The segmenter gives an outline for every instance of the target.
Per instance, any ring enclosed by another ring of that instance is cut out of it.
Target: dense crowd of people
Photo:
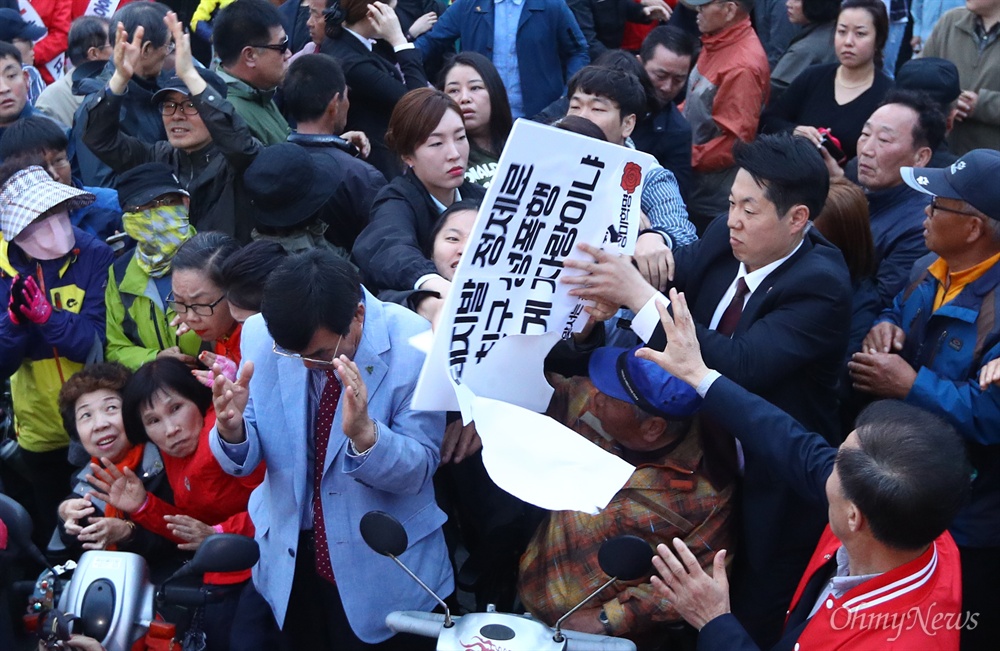
[[[733,649],[989,649],[1000,632],[1000,307],[1000,0],[453,0],[288,0],[114,1],[99,11],[83,0],[0,1],[0,371],[8,429],[0,433],[0,489],[30,512],[36,544],[53,560],[75,559],[88,550],[125,550],[144,556],[154,582],[171,575],[215,532],[254,536],[262,553],[253,570],[204,575],[225,597],[201,617],[208,649],[433,649],[435,641],[392,632],[384,619],[393,610],[434,610],[438,603],[361,539],[359,519],[375,509],[402,521],[410,545],[401,560],[455,609],[524,609],[549,626],[600,587],[599,594],[563,622],[566,629],[629,638],[642,650]],[[501,490],[485,470],[475,421],[410,406],[424,357],[408,340],[436,326],[515,121],[522,117],[653,156],[640,195],[642,225],[633,256],[621,257],[580,244],[585,260],[564,260],[570,294],[587,300],[588,325],[552,349],[544,366],[554,393],[547,415],[636,469],[602,512],[544,511]],[[645,578],[608,584],[596,565],[601,542],[628,533],[649,542],[653,568]],[[0,648],[14,648],[14,628],[0,612]],[[82,637],[67,644],[89,651],[101,645]]]

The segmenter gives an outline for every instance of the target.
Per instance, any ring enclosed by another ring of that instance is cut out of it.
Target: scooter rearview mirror
[[[582,601],[557,620],[553,640],[560,643],[565,640],[561,630],[562,625],[569,617],[615,581],[631,581],[647,576],[651,570],[653,552],[648,543],[637,536],[625,535],[606,540],[601,546],[598,552],[598,562],[601,568],[610,578]]]
[[[255,565],[259,559],[259,547],[253,538],[237,534],[223,533],[209,536],[202,542],[188,566],[192,572],[200,573],[211,572],[233,572],[248,569]]]
[[[408,548],[408,537],[403,526],[393,515],[380,511],[370,511],[365,514],[360,521],[359,528],[363,539],[372,550],[381,555],[389,557],[424,590],[437,601],[444,611],[444,628],[451,628],[454,624],[447,604],[398,558]]]
[[[360,523],[360,532],[365,542],[372,550],[381,555],[395,557],[400,555],[407,549],[408,539],[405,529],[399,521],[390,514],[380,511],[370,511],[363,516]]]
[[[624,535],[609,540],[603,543],[598,553],[598,562],[603,571],[610,577],[615,577],[621,581],[630,581],[646,577],[651,570],[653,551],[646,541],[636,536]]]
[[[204,539],[191,561],[184,565],[165,581],[164,585],[182,577],[209,572],[231,572],[249,569],[259,561],[259,547],[254,539],[244,535],[225,533],[211,535]]]
[[[12,557],[21,554],[26,554],[34,561],[49,569],[53,569],[43,554],[33,542],[31,537],[33,528],[33,524],[30,516],[21,504],[5,494],[0,494],[0,518],[7,528],[9,541],[7,550]]]

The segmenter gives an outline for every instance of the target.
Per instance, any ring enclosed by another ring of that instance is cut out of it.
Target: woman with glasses
[[[320,52],[332,56],[342,67],[351,96],[346,127],[347,131],[363,131],[371,141],[371,152],[367,161],[378,169],[390,180],[402,172],[397,156],[391,154],[385,143],[385,136],[394,107],[408,91],[426,87],[428,83],[421,56],[407,39],[394,10],[395,0],[387,4],[365,0],[332,0],[325,11],[327,39],[321,45]]]
[[[171,280],[172,290],[167,304],[177,315],[172,323],[180,334],[194,332],[214,355],[226,358],[238,366],[241,358],[239,341],[241,325],[232,315],[223,287],[221,269],[226,260],[239,249],[239,245],[233,238],[218,232],[199,233],[181,245],[173,259]],[[203,362],[228,364],[204,354]]]
[[[893,82],[882,70],[882,52],[888,37],[888,19],[885,6],[880,0],[844,0],[835,24],[834,45],[838,63],[812,66],[799,75],[778,99],[767,106],[761,118],[760,129],[762,133],[789,131],[808,139],[818,147],[822,146],[825,135],[819,129],[828,129],[830,134],[837,139],[844,155],[841,164],[856,156],[858,139],[866,121],[879,105]]]

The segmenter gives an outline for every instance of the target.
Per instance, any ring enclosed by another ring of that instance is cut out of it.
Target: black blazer
[[[781,408],[809,429],[820,433],[834,444],[838,444],[837,399],[838,373],[847,345],[851,311],[851,286],[849,274],[840,252],[815,229],[810,228],[799,250],[766,278],[750,298],[732,339],[707,328],[722,297],[736,277],[739,263],[732,254],[726,216],[712,221],[701,240],[675,251],[676,270],[673,286],[686,293],[698,331],[698,336],[707,365]],[[666,345],[662,327],[658,327],[650,342],[651,347],[661,349]]]
[[[319,52],[333,56],[343,68],[349,91],[350,106],[346,129],[364,131],[370,139],[372,149],[367,161],[384,174],[390,180],[401,173],[402,167],[397,157],[387,149],[384,139],[392,111],[399,99],[410,90],[427,87],[428,83],[423,67],[421,54],[415,49],[406,49],[394,54],[396,61],[390,61],[377,52],[383,48],[370,51],[353,35],[345,31],[337,37],[324,39]],[[402,79],[394,63],[398,63],[403,75]]]
[[[767,277],[750,297],[732,339],[707,328],[718,304],[737,274],[739,263],[732,255],[725,215],[711,222],[701,240],[676,251],[675,287],[687,293],[706,365],[790,414],[811,431],[819,432],[835,445],[839,436],[837,387],[839,368],[846,350],[851,314],[851,287],[849,274],[840,252],[814,229],[809,229],[799,250]],[[732,588],[732,610],[762,648],[769,648],[781,633],[785,612],[826,521],[826,512],[775,473],[770,459],[760,457],[750,448],[744,448],[745,466],[741,499],[741,543],[736,555]],[[666,345],[662,328],[658,328],[649,345],[661,349]],[[742,433],[731,423],[720,424],[736,436]]]
[[[431,232],[440,214],[437,206],[424,186],[411,171],[392,179],[378,194],[372,205],[370,223],[356,240],[352,255],[370,291],[377,294],[382,290],[410,290],[418,279],[424,275],[437,273],[436,267],[425,254],[432,247]],[[485,189],[466,180],[459,189],[462,199],[483,199]]]

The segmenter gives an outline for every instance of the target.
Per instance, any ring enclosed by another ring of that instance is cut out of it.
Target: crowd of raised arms
[[[214,533],[255,536],[261,557],[252,570],[207,576],[226,596],[202,618],[209,651],[431,649],[436,642],[388,629],[391,610],[433,610],[437,604],[391,562],[364,545],[358,523],[369,510],[385,511],[403,523],[410,546],[401,559],[457,611],[525,612],[550,625],[608,580],[596,564],[602,542],[627,533],[647,541],[654,564],[645,578],[610,583],[562,624],[565,629],[632,639],[641,651],[994,649],[1000,639],[1000,224],[1000,0],[301,0],[0,0],[0,490],[24,506],[34,523],[34,540],[53,563],[78,558],[89,549],[142,554],[155,583],[172,574]],[[601,512],[547,511],[502,491],[486,471],[475,420],[410,407],[424,357],[408,340],[435,327],[515,121],[521,117],[653,156],[641,190],[641,229],[633,255],[620,257],[582,244],[560,283],[587,303],[587,326],[549,351],[544,372],[555,393],[545,414],[635,468],[630,478]],[[0,649],[19,649],[18,602],[0,594]],[[97,651],[101,642],[77,635],[66,646]]]

